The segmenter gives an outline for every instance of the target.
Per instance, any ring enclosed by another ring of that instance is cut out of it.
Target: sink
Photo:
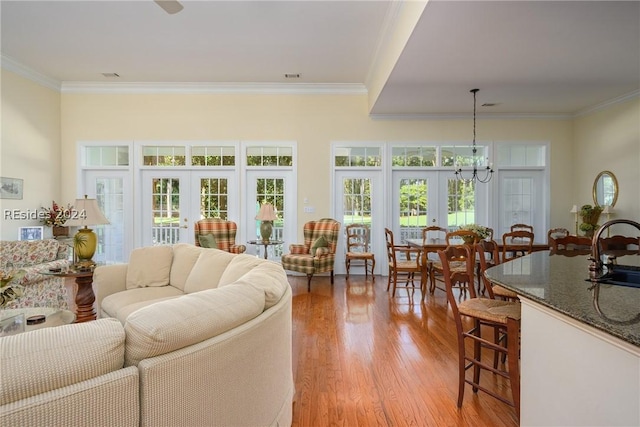
[[[640,288],[640,270],[631,268],[626,268],[618,266],[596,280],[599,283],[635,287]]]

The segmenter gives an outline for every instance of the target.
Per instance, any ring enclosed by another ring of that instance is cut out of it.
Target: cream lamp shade
[[[254,219],[262,221],[260,228],[260,232],[263,242],[269,242],[271,236],[272,230],[272,221],[276,220],[277,218],[273,205],[269,203],[262,204],[258,213]]]
[[[78,258],[78,265],[81,267],[89,267],[95,264],[92,259],[97,247],[97,235],[88,226],[109,224],[110,223],[100,209],[96,199],[90,199],[85,194],[85,198],[75,200],[72,218],[66,221],[65,225],[71,226],[84,227],[78,230],[74,237],[74,249],[75,253]]]

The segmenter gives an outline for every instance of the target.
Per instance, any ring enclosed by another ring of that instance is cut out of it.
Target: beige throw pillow
[[[236,255],[217,249],[202,250],[197,260],[187,278],[185,282],[184,289],[184,293],[191,293],[209,289],[217,288],[221,276],[231,261]]]
[[[154,286],[165,286],[169,284],[171,266],[173,255],[172,247],[167,245],[161,245],[134,249],[131,253],[128,266],[126,280],[126,289]]]

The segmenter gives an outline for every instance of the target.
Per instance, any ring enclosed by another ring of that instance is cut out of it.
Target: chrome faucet
[[[593,236],[592,247],[591,263],[589,267],[590,277],[593,280],[597,280],[602,276],[604,264],[601,258],[599,240],[604,231],[614,224],[627,224],[635,227],[640,231],[640,223],[626,219],[616,219],[605,222]],[[605,264],[609,267],[614,263],[611,259],[609,263]]]

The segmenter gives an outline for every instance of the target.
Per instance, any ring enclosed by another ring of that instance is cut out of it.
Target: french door
[[[183,243],[192,241],[193,227],[190,220],[189,199],[190,173],[186,171],[160,170],[143,170],[142,175],[142,198],[141,236],[142,246]]]
[[[353,223],[364,223],[370,227],[370,252],[373,252],[378,260],[386,260],[386,253],[384,236],[383,203],[383,193],[381,185],[381,171],[336,171],[334,185],[335,202],[334,203],[335,219],[341,223],[341,231],[336,252],[336,260],[344,260],[346,251],[345,232],[346,226]],[[345,263],[336,261],[335,270],[337,274],[346,274]],[[381,269],[385,262],[377,262],[374,274],[380,274]],[[359,274],[359,268],[364,275],[364,269],[359,266],[353,266],[355,274]]]
[[[216,217],[237,222],[239,217],[238,208],[239,192],[236,175],[233,171],[189,171],[145,170],[142,174],[142,213],[141,224],[143,246],[180,243],[194,243],[194,223],[202,218]]]
[[[291,243],[296,243],[297,234],[296,195],[297,191],[292,171],[274,170],[247,170],[246,175],[246,185],[244,189],[246,195],[245,202],[246,207],[244,216],[241,236],[246,240],[253,240],[260,239],[260,221],[255,219],[262,203],[270,203],[274,206],[278,219],[274,221],[271,239],[283,241],[283,245],[273,245],[268,247],[270,259],[278,259]],[[259,246],[247,247],[247,253],[257,250]]]
[[[96,198],[100,208],[111,224],[94,226],[94,230],[98,236],[98,246],[93,259],[98,262],[123,263],[129,259],[129,254],[134,244],[130,237],[133,233],[133,193],[129,171],[115,171],[89,170],[84,172],[84,194],[91,198]]]
[[[423,228],[429,225],[439,225],[445,228],[447,221],[447,210],[442,208],[446,205],[446,197],[440,201],[439,180],[439,172],[433,172],[398,170],[393,172],[392,179],[392,205],[390,227],[393,232],[396,243],[401,243],[410,238],[421,238]]]

